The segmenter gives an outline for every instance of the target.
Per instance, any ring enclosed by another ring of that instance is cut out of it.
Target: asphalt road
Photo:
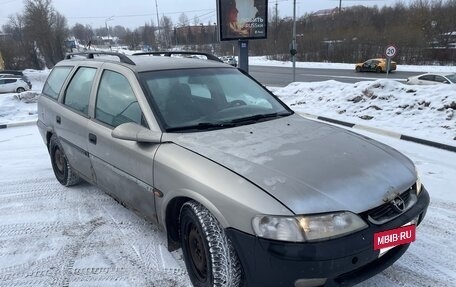
[[[310,82],[332,80],[348,83],[353,83],[361,81],[381,79],[387,77],[386,73],[375,73],[369,72],[357,73],[353,70],[332,69],[298,68],[296,70],[296,81],[303,82]],[[249,73],[256,79],[264,85],[269,86],[285,86],[293,81],[293,75],[292,68],[263,66],[249,66]],[[400,81],[405,81],[408,77],[420,74],[419,72],[406,72],[396,71],[389,74],[388,78]]]

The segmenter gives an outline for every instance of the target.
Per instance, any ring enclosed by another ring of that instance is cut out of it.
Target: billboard
[[[262,39],[267,38],[267,22],[268,0],[217,0],[219,31],[221,41],[252,39]]]

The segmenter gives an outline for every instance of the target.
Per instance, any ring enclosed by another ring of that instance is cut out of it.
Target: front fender
[[[164,196],[156,198],[156,208],[159,222],[166,228],[166,208],[174,198],[188,198],[199,202],[207,208],[217,219],[224,228],[234,228],[250,234],[254,234],[251,223],[251,219],[258,214],[293,215],[291,211],[270,195],[246,179],[213,161],[182,147],[172,143],[160,145],[154,160],[154,187],[162,192]]]

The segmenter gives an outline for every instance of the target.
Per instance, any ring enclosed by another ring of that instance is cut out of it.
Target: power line
[[[216,12],[212,9],[202,9],[198,10],[192,10],[176,12],[165,12],[162,14],[166,15],[177,14],[186,13],[190,13],[206,11],[212,11],[208,13],[214,13]],[[134,14],[114,15],[115,18],[137,17],[139,17],[155,16],[156,12],[153,13],[141,14]],[[108,17],[110,17],[105,15],[103,16],[80,16],[66,17],[69,19],[104,19]]]

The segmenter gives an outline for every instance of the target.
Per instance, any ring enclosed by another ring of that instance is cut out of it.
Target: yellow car
[[[387,59],[381,58],[376,58],[374,59],[370,59],[366,61],[363,63],[356,63],[355,68],[356,72],[366,72],[364,71],[373,72],[378,72],[378,73],[387,71]],[[397,66],[397,62],[391,61],[389,72],[396,70]]]

